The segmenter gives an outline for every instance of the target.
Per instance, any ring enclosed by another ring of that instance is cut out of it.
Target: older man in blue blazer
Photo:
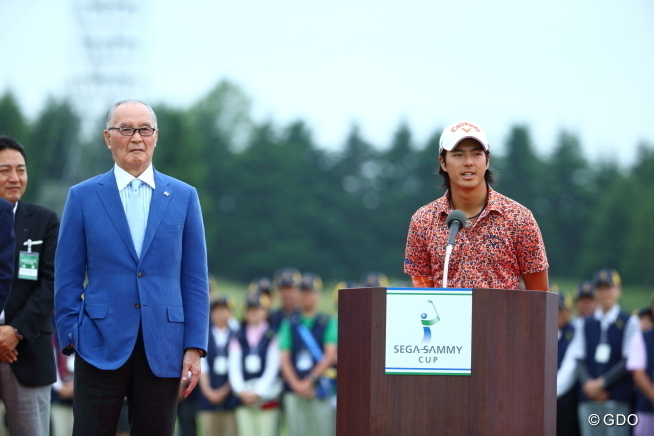
[[[108,112],[104,138],[116,164],[112,170],[70,188],[62,217],[55,263],[55,314],[60,342],[66,353],[75,352],[74,435],[114,435],[123,398],[127,396],[132,435],[173,435],[180,378],[185,381],[190,371],[191,379],[186,395],[194,388],[200,373],[200,359],[207,349],[209,300],[205,235],[198,196],[194,187],[153,170],[152,159],[158,136],[156,116],[150,106],[138,99],[117,102]]]

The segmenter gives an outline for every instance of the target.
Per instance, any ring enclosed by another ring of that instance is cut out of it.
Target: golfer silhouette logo
[[[427,313],[421,313],[421,321],[423,328],[424,334],[423,338],[422,343],[429,343],[431,340],[431,327],[435,324],[440,321],[440,318],[434,304],[431,300],[426,301],[432,304],[436,315],[435,318],[427,319]]]

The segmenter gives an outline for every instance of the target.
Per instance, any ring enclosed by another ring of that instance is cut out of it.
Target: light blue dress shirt
[[[147,225],[152,195],[155,185],[153,167],[151,163],[146,170],[137,178],[143,182],[139,188],[139,193],[142,203],[146,225]],[[125,212],[130,194],[128,185],[136,178],[115,164],[114,171],[121,201],[124,210]]]

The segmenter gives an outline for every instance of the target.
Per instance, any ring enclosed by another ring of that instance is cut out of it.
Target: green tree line
[[[254,122],[250,115],[250,100],[236,85],[222,81],[211,92],[188,108],[154,105],[158,118],[159,140],[154,159],[156,169],[194,185],[200,193],[206,229],[210,270],[215,276],[242,281],[274,272],[278,267],[289,266],[319,273],[327,280],[357,280],[363,273],[374,270],[402,280],[403,255],[409,220],[415,210],[442,195],[440,176],[436,176],[439,130],[424,143],[417,144],[407,124],[400,124],[388,144],[371,144],[362,136],[357,126],[353,126],[339,151],[327,151],[314,142],[310,126],[299,120],[282,127],[270,122]],[[639,145],[636,161],[630,168],[621,168],[616,161],[585,155],[576,136],[562,131],[553,152],[546,156],[536,152],[527,126],[513,126],[501,155],[493,154],[491,166],[498,174],[497,190],[530,208],[540,225],[548,254],[551,276],[584,279],[599,267],[614,267],[620,271],[624,281],[636,286],[654,286],[654,233],[649,230],[654,216],[654,149],[646,144]],[[30,181],[26,199],[62,211],[68,187],[111,168],[112,160],[102,138],[103,123],[97,119],[97,133],[90,140],[81,135],[81,121],[69,101],[50,99],[34,120],[27,120],[11,91],[0,97],[0,133],[15,137],[26,147]]]

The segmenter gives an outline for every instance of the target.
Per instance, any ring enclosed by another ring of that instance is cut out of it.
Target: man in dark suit
[[[209,306],[207,261],[204,229],[197,191],[189,185],[153,170],[152,161],[158,134],[155,112],[145,102],[125,99],[108,110],[104,138],[116,165],[109,171],[70,188],[63,214],[55,264],[55,300],[57,329],[63,352],[75,352],[74,436],[114,435],[123,399],[127,396],[132,434],[164,436],[173,434],[180,381],[192,376],[185,395],[193,391],[200,373],[200,357],[205,354],[208,344]]]
[[[14,139],[6,136],[0,136],[0,196],[12,204],[15,216],[14,229],[16,237],[13,285],[4,311],[0,316],[0,350],[0,395],[5,403],[10,433],[14,435],[36,435],[49,434],[50,422],[50,385],[56,381],[54,354],[52,344],[52,324],[54,276],[54,259],[59,223],[57,215],[52,211],[43,207],[27,203],[21,200],[26,188],[28,180],[24,148]]]
[[[0,197],[0,311],[4,310],[5,305],[10,291],[13,278],[13,268],[15,240],[13,228],[14,217],[13,212],[13,205]],[[5,171],[0,167],[0,177]]]

